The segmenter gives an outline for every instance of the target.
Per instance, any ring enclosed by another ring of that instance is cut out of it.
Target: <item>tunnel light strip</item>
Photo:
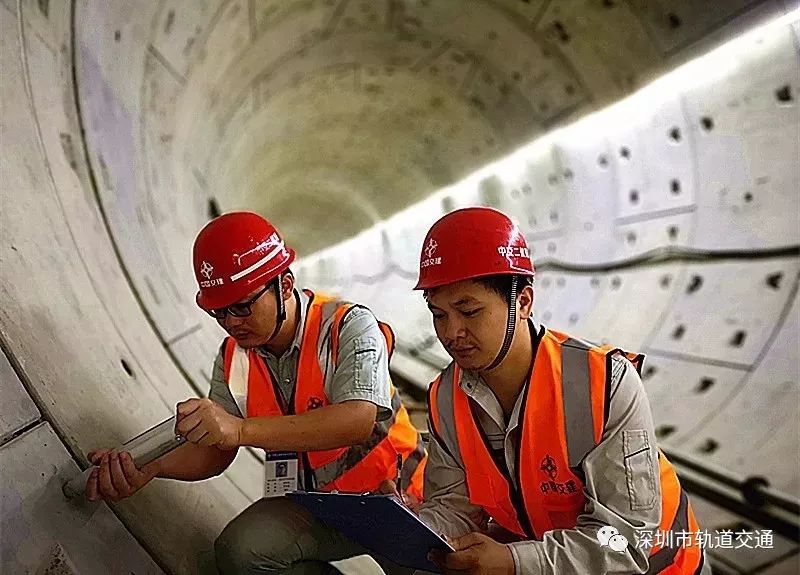
[[[630,95],[600,110],[590,113],[567,126],[550,131],[499,160],[486,165],[470,174],[462,180],[433,193],[427,198],[401,211],[357,235],[302,259],[298,263],[302,266],[332,255],[355,241],[379,240],[371,234],[380,234],[381,229],[390,228],[425,219],[435,204],[448,196],[455,197],[475,190],[481,181],[493,175],[505,179],[518,176],[533,156],[548,152],[560,141],[586,141],[587,132],[596,133],[609,125],[623,121],[628,123],[646,110],[653,110],[677,93],[696,88],[730,74],[741,64],[741,56],[746,53],[748,47],[769,34],[775,33],[800,20],[800,7],[743,34],[659,77]]]

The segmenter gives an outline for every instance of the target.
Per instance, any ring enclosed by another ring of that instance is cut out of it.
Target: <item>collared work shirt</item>
[[[650,469],[644,458],[625,459],[624,435],[626,431],[644,432],[654,451],[656,443],[650,407],[641,379],[629,360],[617,356],[612,360],[611,393],[608,421],[600,443],[586,457],[580,466],[584,476],[586,505],[574,528],[547,531],[541,540],[523,540],[507,532],[498,537],[498,529],[491,529],[493,537],[509,542],[517,575],[529,575],[575,573],[640,573],[646,571],[649,549],[636,547],[636,531],[646,531],[653,533],[658,529],[661,515],[661,489],[658,481],[653,485],[640,479],[652,473],[659,477],[657,454],[650,460],[654,469]],[[455,539],[470,532],[488,533],[489,518],[482,508],[469,502],[465,471],[432,434],[428,448],[429,457],[425,473],[425,500],[419,515],[433,530]],[[495,395],[476,372],[463,370],[459,385],[468,396],[498,464],[502,461],[514,482],[520,431],[519,416],[524,393],[520,393],[507,423],[501,406]],[[596,534],[599,528],[606,525],[614,526],[630,543],[627,552],[617,553],[599,544]],[[656,503],[647,510],[634,503],[649,499],[649,494],[630,493],[631,484],[637,489],[651,489]],[[536,346],[542,333],[538,326],[533,327],[538,336],[533,342]]]
[[[391,396],[389,388],[388,354],[384,337],[373,314],[366,308],[354,307],[346,315],[342,323],[339,341],[339,348],[336,367],[330,366],[330,333],[325,333],[318,351],[323,366],[325,394],[331,404],[354,400],[369,401],[378,407],[377,420],[382,421],[391,417]],[[303,291],[294,290],[299,312],[299,321],[292,344],[286,352],[279,357],[262,348],[257,348],[257,352],[265,361],[286,402],[291,400],[296,383],[299,359],[307,310],[310,299]],[[243,417],[229,389],[224,376],[224,342],[216,358],[213,371],[209,397],[224,407],[230,413],[239,417]]]

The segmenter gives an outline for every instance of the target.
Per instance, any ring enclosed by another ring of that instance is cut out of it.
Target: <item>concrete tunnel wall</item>
[[[57,562],[79,572],[196,573],[221,527],[261,493],[260,461],[245,450],[223,476],[196,485],[159,481],[114,508],[63,501],[58,487],[92,448],[120,443],[172,414],[176,402],[205,392],[221,332],[194,305],[190,242],[209,216],[210,200],[224,210],[246,207],[269,214],[305,257],[297,266],[300,282],[366,303],[396,328],[400,345],[394,368],[421,386],[447,359],[435,343],[422,301],[409,291],[424,231],[440,214],[466,204],[494,205],[516,216],[529,239],[538,268],[536,317],[552,327],[649,353],[646,384],[663,445],[740,475],[764,474],[773,486],[797,498],[798,274],[798,22],[772,28],[708,66],[571,126],[574,120],[630,93],[659,74],[793,7],[784,2],[730,2],[709,13],[701,3],[565,3],[473,2],[462,12],[454,2],[136,2],[16,2],[1,2],[3,208],[0,214],[0,340],[9,363],[1,366],[2,571],[28,573]],[[770,553],[724,552],[717,559],[746,571],[774,561],[770,573],[797,572],[796,544],[781,539]],[[707,528],[734,524],[739,519],[709,503],[696,502]],[[570,125],[526,147],[526,143],[560,125]]]

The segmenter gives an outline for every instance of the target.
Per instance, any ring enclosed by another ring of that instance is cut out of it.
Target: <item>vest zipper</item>
[[[527,536],[536,539],[530,522],[527,514],[521,494],[515,485],[505,464],[501,468],[497,463],[493,455],[491,459],[498,472],[504,479],[508,486],[511,503],[516,513],[518,521],[522,527]],[[478,430],[487,451],[491,457],[492,452],[491,445],[474,411],[475,407],[471,400],[469,404],[475,426]],[[519,450],[517,450],[517,470],[519,466]],[[517,479],[517,485],[520,485],[518,472],[515,475]]]
[[[533,539],[537,539],[531,520],[528,515],[521,489],[522,484],[521,475],[521,466],[522,438],[524,437],[525,411],[530,390],[532,376],[540,342],[545,330],[543,325],[538,333],[534,332],[532,321],[528,325],[532,341],[532,360],[526,377],[528,381],[524,387],[520,408],[518,432],[519,436],[519,443],[515,458],[515,470],[514,477],[516,483],[512,480],[507,469],[503,475],[509,485],[509,491],[511,498],[511,502],[516,511],[520,523],[527,535]]]
[[[538,346],[538,339],[534,348],[533,359],[528,377],[528,384],[525,386],[519,414],[519,440],[518,447],[515,458],[515,477],[517,486],[522,486],[521,471],[521,463],[522,441],[524,437],[525,414],[525,410],[530,389],[531,376]],[[514,487],[514,482],[508,479],[511,489],[512,499],[512,503],[517,511],[518,516],[524,529],[529,536],[536,540],[536,535],[533,529],[531,520],[528,516],[527,511],[522,494],[520,489]]]

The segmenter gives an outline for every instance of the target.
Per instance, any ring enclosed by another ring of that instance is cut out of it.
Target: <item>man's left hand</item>
[[[222,450],[231,450],[240,446],[244,420],[230,414],[219,404],[207,398],[200,399],[190,399],[177,404],[177,417],[176,432],[185,437],[190,442],[202,446],[214,446]]]
[[[509,546],[497,542],[488,536],[478,533],[471,533],[450,542],[456,552],[446,553],[437,550],[431,552],[431,558],[441,569],[447,575],[515,575],[515,567],[513,557]]]

